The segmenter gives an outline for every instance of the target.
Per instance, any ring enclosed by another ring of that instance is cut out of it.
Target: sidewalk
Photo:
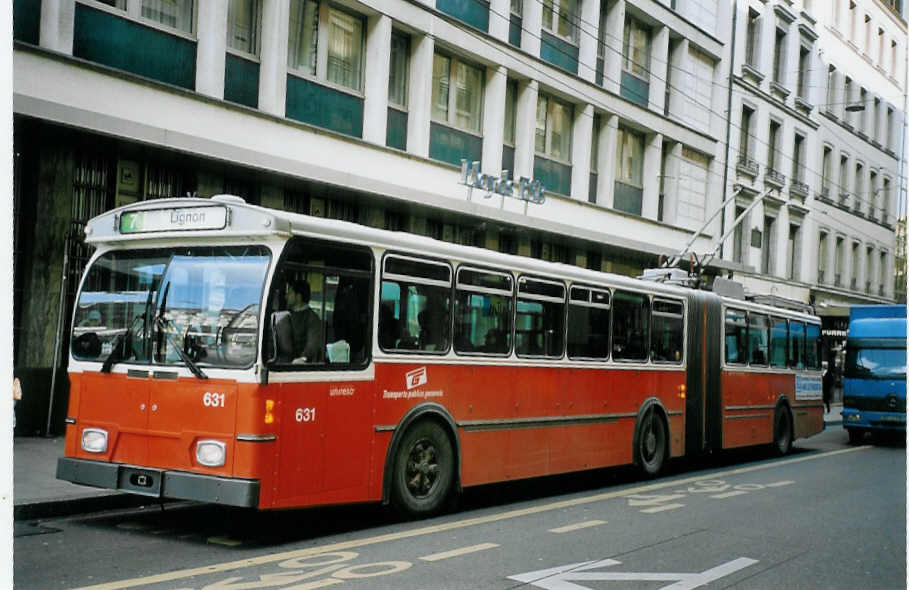
[[[14,520],[24,520],[57,517],[100,510],[149,504],[155,502],[148,498],[109,490],[76,485],[56,478],[57,459],[63,455],[64,437],[53,438],[31,437],[14,437]],[[825,425],[828,429],[842,424],[842,404],[831,404],[831,412],[824,414]]]

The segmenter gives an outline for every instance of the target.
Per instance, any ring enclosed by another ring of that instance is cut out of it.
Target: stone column
[[[491,174],[501,172],[505,119],[505,104],[508,70],[503,66],[486,68],[486,78],[483,117],[483,139],[481,167],[484,172]]]
[[[667,70],[667,66],[669,59],[669,29],[666,25],[658,28],[653,38],[651,46],[649,93],[649,108],[659,113],[663,113],[665,101]],[[678,88],[678,79],[674,79],[670,82]],[[712,105],[705,105],[699,108],[710,108]]]
[[[364,120],[363,137],[366,141],[385,146],[388,115],[388,92],[392,22],[391,18],[382,14],[368,16],[367,23],[365,68],[364,107]]]
[[[44,48],[62,53],[72,55],[73,51],[75,0],[41,0],[40,5],[39,45]]]
[[[542,0],[525,0],[524,5],[521,36],[521,49],[525,51],[535,58],[540,56],[543,2]]]
[[[535,148],[536,115],[538,92],[538,82],[534,80],[526,81],[522,80],[518,86],[515,139],[514,178],[518,179],[524,176],[532,179]],[[531,0],[531,5],[535,2]]]
[[[658,210],[660,186],[660,175],[662,156],[662,149],[663,135],[658,134],[648,134],[645,139],[644,154],[642,203],[642,216],[648,219],[657,220]]]
[[[575,117],[573,122],[571,155],[572,161],[571,186],[571,198],[587,202],[589,192],[591,145],[593,130],[594,106],[589,104],[574,106]]]
[[[625,0],[618,0],[609,8],[606,18],[606,26],[604,72],[603,86],[609,91],[618,94],[620,89],[623,49],[624,29],[626,6]]]
[[[789,252],[788,244],[789,232],[789,214],[787,206],[781,206],[778,211],[775,223],[776,233],[774,246],[772,246],[777,254],[774,261],[775,266],[770,273],[780,277],[788,278],[787,271]]]
[[[663,211],[663,222],[671,225],[675,225],[677,217],[679,182],[679,176],[681,169],[681,162],[683,146],[682,142],[673,142],[669,149],[663,171],[664,176],[663,181],[664,194]]]
[[[694,97],[688,97],[684,94],[683,90],[685,86],[681,82],[685,76],[691,75],[690,56],[689,52],[690,44],[689,39],[685,38],[675,44],[670,56],[670,81],[671,85],[669,99],[669,112],[677,116],[683,116],[687,109],[688,99]]]
[[[760,55],[758,68],[765,76],[761,84],[762,89],[769,92],[769,86],[773,79],[773,71],[776,31],[776,16],[773,10],[773,6],[769,4],[765,4],[757,9],[762,10],[761,23],[760,46],[756,52]]]
[[[590,82],[595,83],[596,78],[597,46],[599,35],[600,0],[581,0],[580,13],[581,22],[579,28],[580,32],[579,45],[579,68],[578,73],[581,78]]]
[[[507,43],[509,38],[510,18],[510,0],[491,0],[489,12],[489,34],[493,37],[499,40]],[[533,3],[537,0],[529,0]]]
[[[263,112],[283,118],[286,113],[287,66],[290,0],[263,0],[263,7],[258,105]]]
[[[408,100],[409,109],[407,131],[407,151],[420,157],[428,157],[429,152],[433,62],[434,50],[434,38],[428,35],[414,35],[411,39],[410,81]]]
[[[227,44],[228,3],[221,0],[199,0],[197,12],[197,41],[195,90],[201,94],[218,99],[223,99],[225,82],[225,67]]]
[[[614,208],[614,193],[616,170],[616,157],[619,117],[615,115],[605,115],[600,130],[598,140],[598,150],[597,201],[599,205],[609,208]]]

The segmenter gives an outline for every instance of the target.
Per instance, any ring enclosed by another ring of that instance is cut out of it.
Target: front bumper
[[[887,412],[863,410],[858,410],[846,407],[842,412],[844,428],[857,428],[869,430],[894,430],[905,431],[906,427],[906,414],[899,412]]]
[[[122,491],[151,497],[189,500],[235,506],[254,508],[258,506],[260,484],[258,480],[228,478],[171,470],[164,470],[112,463],[63,457],[58,459],[56,477],[73,483]]]

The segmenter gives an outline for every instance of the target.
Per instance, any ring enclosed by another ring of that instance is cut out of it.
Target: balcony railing
[[[820,188],[819,197],[820,199],[826,202],[831,202],[830,191],[830,186],[824,186]]]
[[[758,175],[760,170],[759,164],[753,159],[746,156],[740,156],[737,165],[737,170],[753,177]]]
[[[765,182],[774,185],[781,189],[784,185],[786,180],[786,176],[778,171],[771,167],[767,167],[765,174]]]
[[[825,277],[825,272],[822,268],[818,270],[818,276],[817,280],[819,284],[823,284]]]
[[[851,195],[847,192],[841,192],[839,193],[840,205],[844,206],[848,206],[849,199]]]
[[[810,189],[808,184],[799,180],[792,178],[790,186],[790,192],[803,198],[807,198],[809,194]]]

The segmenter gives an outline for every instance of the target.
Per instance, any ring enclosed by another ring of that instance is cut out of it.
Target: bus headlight
[[[106,430],[94,428],[87,428],[82,431],[81,447],[84,451],[95,453],[103,453],[107,451],[108,445],[108,433]]]
[[[224,442],[213,440],[199,440],[196,446],[196,461],[202,465],[210,467],[218,467],[225,465],[226,447]]]

